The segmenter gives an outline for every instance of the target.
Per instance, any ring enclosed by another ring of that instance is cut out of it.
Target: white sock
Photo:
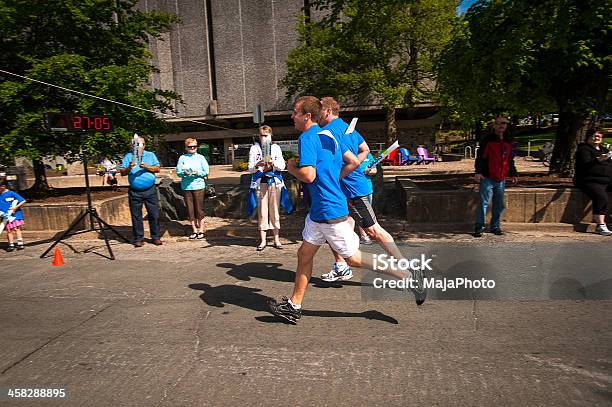
[[[301,309],[301,305],[295,304],[290,300],[292,299],[289,299],[288,302],[293,308],[297,310]]]

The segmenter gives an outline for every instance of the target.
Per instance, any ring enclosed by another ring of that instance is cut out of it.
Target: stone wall
[[[24,229],[30,231],[61,231],[67,229],[70,225],[87,207],[86,201],[82,203],[31,203],[24,206],[23,209],[25,224]],[[111,198],[96,202],[93,205],[102,219],[111,225],[116,222],[130,218],[128,199],[127,195]],[[77,225],[75,230],[84,230],[88,229],[87,224],[89,217],[87,217]]]
[[[591,222],[591,200],[577,189],[565,187],[561,188],[514,188],[506,190],[506,208],[502,217],[502,222],[531,223],[562,223],[575,224]],[[479,200],[478,191],[460,190],[454,190],[426,191],[420,190],[409,180],[399,178],[396,182],[406,220],[412,223],[474,223]]]

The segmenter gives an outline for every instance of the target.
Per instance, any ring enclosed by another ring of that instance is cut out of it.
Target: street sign
[[[261,104],[257,104],[254,109],[253,112],[253,121],[259,125],[260,125],[265,122],[264,121],[264,110],[262,105]]]

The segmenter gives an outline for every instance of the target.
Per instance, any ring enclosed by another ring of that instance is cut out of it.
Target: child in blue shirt
[[[9,189],[6,179],[0,180],[0,214],[7,230],[8,240],[9,245],[6,251],[21,250],[25,248],[22,236],[21,227],[24,224],[23,215],[21,208],[25,203],[25,199],[17,193]],[[16,232],[17,240],[17,245],[15,246],[13,230]]]

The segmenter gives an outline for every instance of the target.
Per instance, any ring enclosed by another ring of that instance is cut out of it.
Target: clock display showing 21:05
[[[71,130],[80,131],[78,130],[88,131],[86,130],[105,131],[110,131],[112,128],[111,116],[89,115],[70,115],[69,125]]]

